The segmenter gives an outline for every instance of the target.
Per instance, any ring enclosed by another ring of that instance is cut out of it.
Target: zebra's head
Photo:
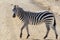
[[[24,10],[17,5],[14,5],[14,8],[12,9],[13,13],[13,18],[17,17],[15,16],[21,14],[23,11]]]

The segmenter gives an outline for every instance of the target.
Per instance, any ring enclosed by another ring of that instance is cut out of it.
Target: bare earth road
[[[22,7],[23,8],[25,9],[23,10],[32,11],[37,11],[42,9],[44,8],[39,9],[41,8],[36,5],[35,6],[33,2],[33,4],[29,1],[31,0],[27,1],[29,0],[0,0],[0,40],[45,40],[42,38],[45,36],[46,32],[46,28],[44,23],[37,25],[33,26],[35,25],[29,25],[29,31],[31,36],[27,39],[26,38],[27,34],[25,28],[23,31],[23,35],[22,39],[20,37],[19,39],[20,31],[20,30],[23,24],[18,18],[19,17],[13,18],[12,17],[13,12],[12,11],[13,5],[10,4],[14,4],[15,5],[16,4]],[[51,8],[52,11],[58,13],[56,14],[55,15],[57,22],[57,27],[56,28],[59,36],[58,40],[60,40],[60,21],[59,23],[60,19],[60,15],[59,17],[60,13],[59,15],[60,11],[59,8],[60,6],[58,5],[55,6],[54,2],[53,5]],[[49,39],[50,40],[55,40],[55,35],[53,30],[51,29],[49,34],[47,38],[47,40]],[[34,1],[37,3],[39,0],[36,1],[36,0]],[[50,2],[52,2],[51,0]],[[42,0],[42,2],[43,2],[43,1]],[[48,0],[48,2],[49,2],[49,1]],[[48,4],[47,3],[47,5],[48,5]],[[52,7],[53,7],[53,8],[52,9]]]

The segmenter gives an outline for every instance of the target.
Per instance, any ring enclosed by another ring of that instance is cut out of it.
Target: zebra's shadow
[[[39,39],[31,39],[34,40],[41,40]]]
[[[34,40],[56,40],[54,39],[31,39]]]

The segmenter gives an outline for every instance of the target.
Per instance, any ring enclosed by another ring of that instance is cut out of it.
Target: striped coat
[[[47,32],[44,38],[45,39],[48,35],[50,29],[50,25],[52,27],[56,35],[56,40],[58,36],[58,35],[56,31],[56,22],[55,17],[53,13],[48,11],[38,12],[39,13],[35,12],[25,11],[20,7],[18,5],[14,5],[13,12],[14,12],[13,17],[16,17],[16,14],[19,18],[20,19],[24,22],[23,28],[22,26],[21,30],[20,37],[22,37],[22,31],[26,26],[28,36],[26,37],[28,38],[30,36],[28,28],[28,24],[32,23],[32,24],[36,25],[34,24],[40,24],[38,23],[44,22],[46,24]]]

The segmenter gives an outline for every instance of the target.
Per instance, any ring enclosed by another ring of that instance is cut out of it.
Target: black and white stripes
[[[31,24],[35,24],[33,25],[43,22],[46,24],[47,32],[44,38],[45,39],[48,35],[50,28],[51,25],[53,29],[54,30],[56,35],[56,40],[58,36],[58,35],[56,31],[56,27],[54,26],[56,26],[56,22],[55,19],[54,14],[48,11],[39,12],[37,13],[38,12],[33,12],[25,11],[20,7],[18,5],[14,5],[13,12],[14,12],[13,17],[16,17],[16,14],[19,18],[20,19],[24,22],[23,28],[22,26],[21,31],[20,37],[22,37],[22,30],[26,27],[27,32],[28,34],[27,39],[30,35],[28,29],[28,24],[33,23]]]

